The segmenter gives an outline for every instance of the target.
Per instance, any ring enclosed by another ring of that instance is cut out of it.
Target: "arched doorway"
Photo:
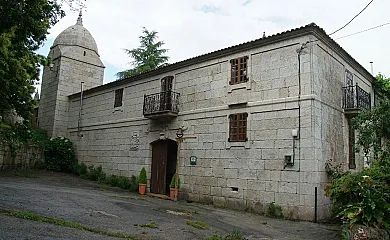
[[[169,139],[164,140],[158,140],[151,143],[152,147],[152,158],[151,179],[151,183],[150,190],[152,193],[163,194],[169,194],[169,185],[174,174],[176,170],[177,154],[177,142]]]

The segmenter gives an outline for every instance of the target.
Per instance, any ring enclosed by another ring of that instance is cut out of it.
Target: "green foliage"
[[[143,31],[143,35],[139,37],[140,41],[140,47],[130,50],[125,48],[125,52],[134,60],[132,64],[134,68],[119,72],[117,74],[118,79],[121,79],[129,77],[148,71],[167,65],[168,57],[164,55],[169,50],[160,48],[164,45],[164,41],[160,41],[156,42],[158,37],[156,31],[148,31],[144,26]]]
[[[281,206],[278,205],[273,202],[272,202],[268,204],[268,208],[266,212],[266,215],[270,217],[278,218],[282,218],[283,216],[283,214]]]
[[[331,180],[337,179],[349,173],[348,171],[344,171],[342,167],[342,163],[340,163],[335,166],[334,166],[332,161],[330,160],[325,163],[325,169],[328,176]]]
[[[147,184],[147,178],[146,169],[143,167],[140,172],[138,180],[139,182],[139,184]]]
[[[79,163],[75,164],[75,174],[80,176],[84,176],[88,173],[88,169],[86,165],[84,163],[78,164]]]
[[[134,192],[136,192],[138,189],[138,183],[137,179],[133,174],[130,179],[126,177],[122,176],[112,175],[108,177],[107,176],[105,183],[106,184],[116,187]]]
[[[139,225],[140,224],[135,224],[135,226],[145,227],[150,228],[158,228],[158,224],[155,222],[150,222],[152,223],[148,223]]]
[[[90,227],[74,222],[56,218],[41,216],[37,214],[30,212],[14,211],[9,213],[9,215],[15,217],[23,219],[26,219],[34,221],[43,222],[60,226],[70,227],[75,229],[87,231],[103,235],[113,237],[127,239],[142,240],[142,238],[137,237],[120,233],[110,232]]]
[[[62,137],[57,137],[51,139],[47,141],[44,147],[45,157],[45,164],[47,169],[50,170],[70,173],[74,172],[74,167],[77,161],[75,150],[72,143],[69,139]]]
[[[212,236],[207,238],[203,238],[203,240],[245,240],[244,236],[242,235],[241,231],[237,230],[238,229],[233,229],[229,234],[225,236],[220,236],[222,235],[215,234]]]
[[[390,144],[389,140],[390,134],[390,101],[386,101],[370,111],[365,111],[361,112],[358,116],[353,119],[353,125],[355,129],[359,132],[359,137],[357,142],[358,146],[357,150],[363,150],[364,155],[368,156],[371,149],[373,150],[377,157],[381,157],[384,151],[388,152],[390,148]]]
[[[81,178],[90,180],[95,181],[99,183],[105,184],[134,192],[138,191],[138,181],[136,176],[132,175],[130,179],[124,176],[111,175],[107,177],[105,172],[103,171],[102,166],[99,166],[95,168],[94,165],[87,166],[83,163],[80,164],[76,164],[78,165],[74,168],[77,170],[76,172]]]
[[[205,230],[209,229],[209,225],[207,223],[200,221],[187,221],[187,223],[186,221],[187,225],[200,229]]]
[[[0,15],[1,22],[0,29],[0,117],[2,122],[5,116],[10,113],[11,110],[15,110],[17,114],[25,119],[29,119],[35,103],[31,96],[34,91],[34,84],[39,78],[39,68],[40,64],[45,64],[46,58],[35,53],[44,42],[49,28],[58,22],[59,18],[63,17],[64,13],[61,9],[57,1],[35,0],[28,1],[24,0],[20,1],[10,0],[12,1],[2,1]]]
[[[37,145],[43,148],[46,143],[48,139],[46,133],[39,129],[37,129],[31,126],[27,120],[23,122],[18,122],[13,125],[8,124],[0,121],[0,144],[8,147],[12,157],[16,157],[17,152],[24,146],[28,145],[33,144]]]
[[[387,98],[388,101],[390,98],[390,78],[386,78],[384,74],[379,73],[376,77],[377,81],[374,84],[374,88],[377,94],[381,95],[383,99],[384,98]]]
[[[361,172],[348,174],[332,181],[332,183],[326,186],[326,195],[332,198],[333,204],[333,211],[336,216],[347,222],[352,226],[357,223],[372,227],[389,229],[390,211],[390,188],[388,182],[390,179],[390,169],[387,165],[383,166],[380,162],[374,162],[373,167],[362,171]],[[390,159],[385,159],[387,163]]]
[[[171,188],[175,188],[176,174],[177,173],[175,173],[171,180],[169,187]],[[178,184],[177,188],[180,189],[180,176],[178,179]]]

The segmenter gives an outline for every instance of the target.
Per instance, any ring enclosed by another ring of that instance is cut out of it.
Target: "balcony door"
[[[160,104],[160,111],[163,111],[172,110],[172,94],[173,76],[168,76],[161,79],[161,85]]]
[[[353,77],[352,73],[347,70],[345,72],[345,93],[345,104],[346,108],[353,108],[355,105],[354,100],[355,100],[354,96],[354,92]]]

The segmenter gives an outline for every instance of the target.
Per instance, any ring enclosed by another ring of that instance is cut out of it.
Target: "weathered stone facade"
[[[371,84],[373,77],[327,36],[323,30],[312,24],[305,27],[197,57],[131,78],[111,83],[85,91],[83,97],[81,129],[79,127],[80,93],[70,95],[67,128],[61,128],[76,145],[79,160],[87,164],[101,165],[106,172],[129,176],[138,174],[142,167],[146,167],[150,179],[152,166],[152,142],[162,138],[175,139],[177,130],[181,127],[185,129],[184,135],[197,137],[184,141],[181,150],[180,173],[182,184],[180,192],[182,199],[211,203],[217,206],[263,212],[271,201],[282,206],[286,217],[310,220],[314,220],[314,192],[318,188],[318,219],[325,218],[330,214],[330,200],[324,196],[324,186],[328,181],[325,171],[325,162],[330,159],[340,162],[348,162],[348,125],[342,106],[342,101],[345,70],[352,72],[360,86],[373,95]],[[144,96],[160,92],[162,77],[173,76],[173,91],[180,93],[180,111],[177,117],[171,120],[150,120],[143,116]],[[247,142],[229,142],[229,114],[248,113],[247,124]],[[248,55],[247,82],[233,85],[229,84],[231,73],[230,60]],[[115,90],[123,88],[123,106],[114,108]],[[294,166],[285,166],[285,155],[294,157]],[[190,156],[197,156],[197,165],[190,165]],[[293,137],[293,131],[298,131],[299,137]],[[363,166],[357,161],[358,168]]]
[[[56,135],[67,136],[67,127],[69,103],[68,96],[75,93],[80,92],[82,81],[84,89],[88,89],[102,85],[103,83],[104,66],[98,53],[98,49],[94,39],[87,29],[82,26],[81,15],[76,24],[63,31],[55,40],[48,56],[52,61],[51,65],[44,67],[41,91],[41,99],[39,103],[39,126],[45,130],[51,135]]]
[[[22,169],[33,168],[36,162],[44,162],[44,153],[40,146],[32,145],[25,145],[20,148],[13,154],[7,145],[0,144],[0,170],[11,169]]]

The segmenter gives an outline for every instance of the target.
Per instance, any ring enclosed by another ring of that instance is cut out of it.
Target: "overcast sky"
[[[341,27],[360,11],[371,0],[329,0],[325,1],[299,0],[192,0],[86,0],[87,9],[83,14],[83,24],[91,33],[96,40],[101,58],[106,66],[104,84],[115,80],[114,74],[129,67],[130,58],[124,53],[123,48],[133,49],[139,46],[139,37],[142,33],[142,27],[157,31],[159,38],[165,42],[165,48],[169,49],[168,56],[170,57],[169,64],[202,54],[262,37],[264,31],[269,35],[295,28],[314,22],[329,33]],[[381,72],[390,78],[390,24],[386,26],[345,38],[336,41],[363,66],[370,71],[370,61],[374,62],[374,74]],[[348,26],[333,36],[334,39],[389,22],[390,0],[374,0],[372,4],[357,18]],[[51,29],[46,43],[39,52],[46,56],[56,36],[67,27],[76,24],[78,12],[73,12],[64,7],[67,16]]]

